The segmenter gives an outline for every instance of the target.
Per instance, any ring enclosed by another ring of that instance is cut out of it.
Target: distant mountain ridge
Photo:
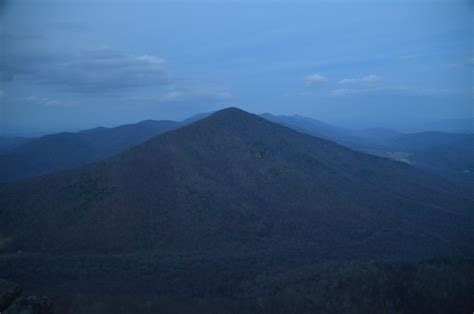
[[[0,137],[0,155],[3,154],[7,153],[28,142],[31,139],[24,137]]]
[[[171,121],[162,121],[146,120],[135,124],[131,124],[110,128],[101,127],[82,131],[76,133],[68,132],[54,134],[32,139],[12,150],[8,153],[0,156],[0,182],[9,182],[61,170],[74,168],[92,162],[104,159],[141,143],[155,136],[179,127],[182,123]]]
[[[450,133],[437,131],[412,133],[403,133],[387,129],[375,128],[363,130],[349,130],[330,125],[314,119],[297,116],[275,116],[267,113],[260,116],[269,120],[286,126],[301,132],[330,140],[347,147],[363,152],[409,163],[414,166],[451,179],[469,184],[474,186],[474,134],[464,133]]]
[[[254,250],[308,252],[326,258],[358,257],[373,258],[414,258],[440,256],[473,256],[472,211],[474,199],[460,188],[401,163],[353,151],[332,142],[306,135],[232,107],[189,125],[157,136],[144,143],[111,158],[76,169],[39,177],[0,189],[0,234],[12,240],[5,249],[12,250],[62,252],[130,252],[146,250],[175,253],[184,252],[233,252],[237,254]]]
[[[157,135],[195,122],[210,116],[212,112],[195,115],[180,122],[147,120],[134,124],[123,125],[113,128],[99,127],[74,133],[68,132],[53,134],[34,139],[18,138],[0,138],[0,182],[12,182],[38,175],[42,175],[61,170],[70,169],[107,158],[139,144]],[[350,130],[328,124],[318,120],[297,115],[289,116],[264,113],[259,116],[303,133],[335,142],[339,144],[362,152],[402,161],[439,175],[474,186],[474,150],[474,134],[464,134],[440,132],[403,133],[387,129],[377,128],[362,130]]]
[[[451,178],[472,184],[474,181],[474,134],[462,133],[427,132],[419,132],[421,133],[404,134],[387,140],[388,146],[394,151],[407,152],[410,163],[417,167]]]
[[[370,137],[363,137],[363,132],[346,129],[329,124],[318,120],[297,115],[290,116],[280,115],[274,115],[267,113],[260,115],[260,116],[270,121],[281,124],[288,127],[303,133],[333,141],[337,143],[353,149],[369,152],[385,149],[379,141]]]
[[[424,125],[424,129],[427,130],[443,132],[460,133],[474,133],[474,118],[461,118],[457,119],[446,119],[428,123]]]

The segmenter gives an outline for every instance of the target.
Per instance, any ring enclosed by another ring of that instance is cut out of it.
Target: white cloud
[[[162,101],[174,101],[179,100],[179,99],[184,97],[185,95],[186,94],[182,91],[174,90],[167,92],[159,98]]]
[[[419,87],[415,88],[411,87],[384,87],[378,88],[372,87],[370,88],[341,88],[330,91],[330,96],[339,96],[362,95],[378,95],[383,94],[413,96],[446,96],[456,94],[456,91],[447,89],[423,88]]]
[[[219,102],[224,102],[233,98],[232,94],[229,90],[225,89],[208,89],[200,88],[196,89],[182,88],[174,88],[167,91],[160,95],[148,97],[135,97],[131,98],[131,101],[138,102],[154,104],[194,104],[198,103],[209,104]]]
[[[139,88],[145,86],[162,86],[170,83],[171,79],[166,69],[166,63],[164,59],[147,54],[141,55],[131,55],[102,46],[102,48],[80,51],[75,54],[49,54],[20,51],[7,56],[3,62],[0,59],[0,79],[7,81],[24,78],[37,83],[54,85],[66,90],[81,93],[91,93],[117,91],[133,88]]]
[[[342,89],[335,89],[330,91],[330,95],[333,96],[343,96],[360,93],[362,92],[362,90],[352,89],[344,89],[340,88]]]
[[[234,96],[227,90],[208,90],[200,89],[196,90],[182,89],[174,89],[167,92],[159,97],[159,101],[165,103],[169,103],[198,102],[211,102],[222,101],[230,99]]]
[[[305,81],[308,86],[317,86],[329,80],[325,77],[319,74],[313,74],[305,77]]]
[[[371,86],[378,82],[382,79],[381,77],[374,74],[369,75],[358,78],[346,78],[339,81],[338,84],[348,86]]]
[[[165,60],[161,58],[156,57],[151,55],[145,55],[137,57],[138,60],[142,60],[151,64],[162,65],[165,63]]]
[[[60,101],[56,99],[52,99],[47,97],[31,96],[29,96],[23,99],[23,100],[30,104],[40,105],[48,107],[70,107],[75,105],[75,103],[70,102],[66,102]]]

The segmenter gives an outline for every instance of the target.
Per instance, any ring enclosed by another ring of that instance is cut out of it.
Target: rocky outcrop
[[[52,314],[52,302],[49,298],[44,296],[40,297],[34,296],[28,297],[23,297],[16,300],[12,306],[7,309],[4,313],[7,314]]]
[[[24,297],[20,297],[22,290],[17,284],[4,280],[0,279],[0,313],[7,314],[52,314],[52,301],[47,297],[40,297],[34,296]]]
[[[20,287],[16,284],[5,280],[0,279],[0,314],[4,311],[21,295],[22,291]]]

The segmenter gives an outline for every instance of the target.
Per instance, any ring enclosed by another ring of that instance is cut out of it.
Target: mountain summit
[[[230,253],[263,251],[296,252],[337,258],[350,256],[407,258],[443,255],[472,256],[471,210],[474,204],[472,198],[451,185],[401,163],[353,151],[329,141],[302,134],[236,108],[228,108],[190,125],[165,133],[109,159],[76,169],[40,177],[5,187],[0,192],[0,234],[10,241],[5,250],[81,252],[129,252],[141,250],[155,250],[172,253],[213,252]]]

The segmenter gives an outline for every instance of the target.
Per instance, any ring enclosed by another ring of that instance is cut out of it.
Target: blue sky
[[[474,22],[472,1],[287,1],[109,1],[64,0],[60,1],[0,0],[1,38],[0,84],[1,134],[37,134],[135,122],[146,119],[183,119],[194,114],[234,106],[256,113],[298,114],[353,128],[383,127],[413,130],[425,123],[441,119],[469,117],[473,115],[473,76],[474,65],[473,40]]]

